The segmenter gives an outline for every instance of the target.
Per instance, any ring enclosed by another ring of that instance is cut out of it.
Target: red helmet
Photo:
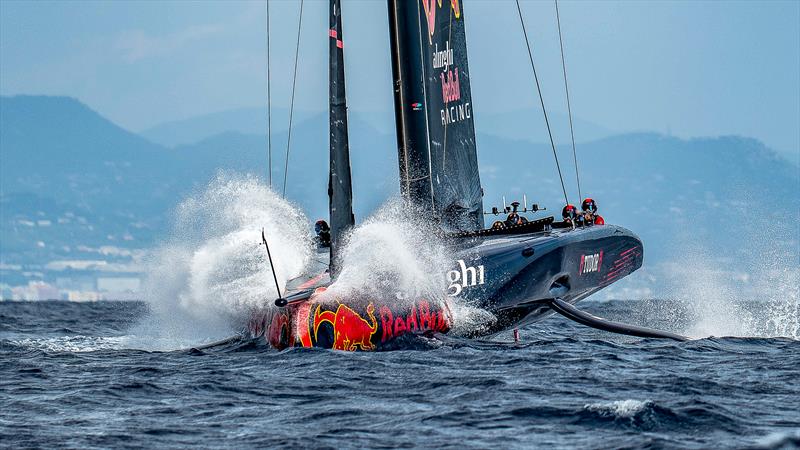
[[[589,210],[593,213],[597,213],[597,206],[595,201],[591,198],[586,198],[582,203],[582,210],[585,211]]]
[[[563,208],[562,213],[563,220],[564,219],[574,219],[577,215],[577,211],[574,205],[570,204],[568,204]]]

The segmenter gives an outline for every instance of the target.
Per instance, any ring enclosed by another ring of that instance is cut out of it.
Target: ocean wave
[[[585,410],[596,413],[601,417],[632,418],[638,415],[653,409],[655,405],[654,401],[648,400],[642,401],[638,400],[629,399],[625,400],[587,404],[583,406]]]

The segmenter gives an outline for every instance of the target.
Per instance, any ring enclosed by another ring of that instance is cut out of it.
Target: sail
[[[459,0],[388,0],[396,121],[402,195],[427,210],[448,230],[474,230],[483,228],[482,190],[479,177],[467,56],[463,6]]]
[[[336,252],[340,244],[342,235],[355,224],[352,208],[352,193],[351,172],[349,152],[343,52],[343,42],[341,18],[340,0],[330,0],[329,59],[329,75],[330,169],[328,190],[331,239],[330,272],[335,275]]]

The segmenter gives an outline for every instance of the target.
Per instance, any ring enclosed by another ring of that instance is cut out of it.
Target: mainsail
[[[331,248],[330,261],[331,275],[335,275],[336,252],[342,236],[355,223],[352,208],[352,189],[350,160],[349,153],[343,48],[340,0],[330,0],[329,59],[329,73],[330,169],[328,192],[329,196],[329,207],[331,234]]]
[[[482,190],[478,170],[463,9],[459,0],[388,0],[396,120],[402,196],[433,214],[446,230],[474,230],[483,228]]]

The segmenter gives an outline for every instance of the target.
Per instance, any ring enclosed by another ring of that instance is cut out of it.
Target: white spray
[[[349,303],[379,300],[397,305],[410,304],[415,300],[424,299],[441,305],[448,299],[453,318],[453,334],[468,333],[496,319],[490,313],[466,305],[457,298],[448,298],[446,291],[447,282],[446,275],[453,267],[457,258],[443,242],[438,226],[426,219],[428,213],[409,210],[401,199],[392,199],[386,203],[373,215],[354,228],[346,238],[339,259],[341,270],[337,279],[318,300],[326,302],[346,298]]]
[[[760,337],[784,337],[800,339],[800,300],[798,290],[800,283],[800,268],[797,263],[796,242],[790,238],[785,241],[787,245],[782,247],[774,246],[770,241],[776,237],[770,234],[761,233],[748,236],[750,247],[755,250],[742,254],[715,258],[705,247],[699,238],[683,236],[678,240],[684,250],[684,259],[680,263],[666,264],[663,268],[673,288],[665,294],[684,303],[693,320],[681,331],[693,337],[723,336]]]
[[[153,314],[137,331],[136,343],[149,348],[178,348],[229,336],[240,329],[247,315],[253,308],[268,305],[277,295],[265,249],[260,243],[262,226],[269,240],[278,279],[282,290],[287,280],[300,275],[309,261],[311,245],[308,222],[298,209],[252,177],[219,175],[205,191],[183,202],[178,208],[173,233],[165,243],[154,251],[148,265],[144,292]]]

